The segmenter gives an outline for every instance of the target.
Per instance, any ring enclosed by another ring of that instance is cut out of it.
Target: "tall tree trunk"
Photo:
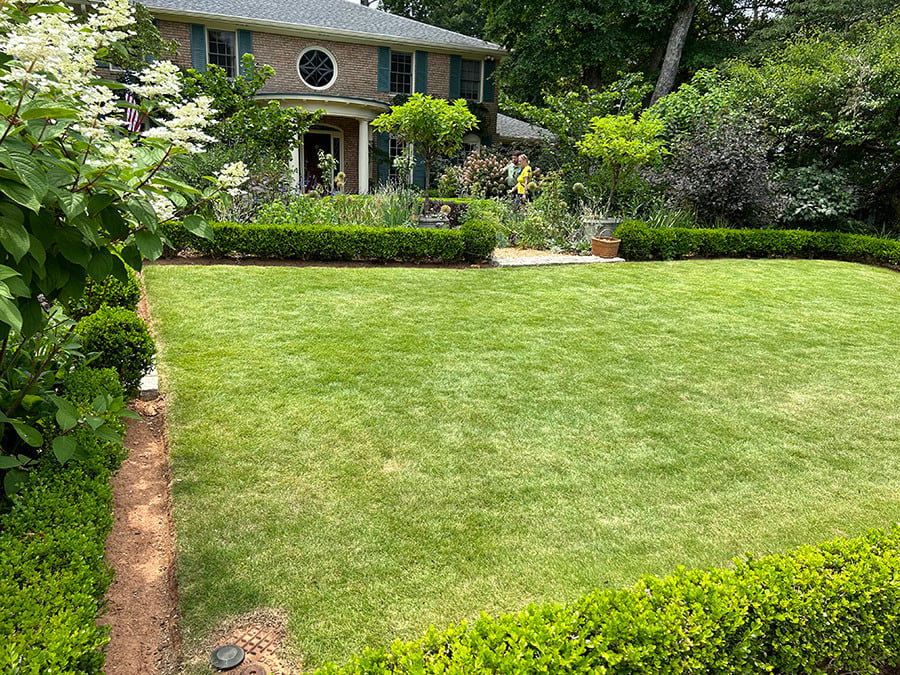
[[[677,12],[675,21],[671,32],[661,70],[651,100],[651,105],[664,96],[668,94],[673,90],[679,66],[684,45],[686,41],[691,23],[698,4],[698,0],[687,0]]]

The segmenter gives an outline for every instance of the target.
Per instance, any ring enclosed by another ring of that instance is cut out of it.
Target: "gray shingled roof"
[[[506,139],[527,140],[546,140],[555,137],[552,133],[545,129],[508,116],[498,112],[497,119],[497,135],[502,138]]]
[[[279,28],[291,27],[298,30],[317,31],[326,36],[351,38],[364,35],[373,41],[383,38],[386,44],[397,40],[407,43],[415,42],[430,47],[497,52],[503,51],[498,45],[432,26],[346,0],[147,0],[144,4],[151,12],[182,15],[186,17],[209,18],[254,24],[271,24],[274,33]]]

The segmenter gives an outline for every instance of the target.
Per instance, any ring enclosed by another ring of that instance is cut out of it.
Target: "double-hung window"
[[[467,100],[477,102],[481,100],[482,77],[482,61],[476,60],[463,59],[461,62],[460,79],[460,97]]]
[[[236,34],[232,31],[228,31],[212,29],[207,29],[208,63],[220,67],[224,70],[227,77],[232,78],[237,75],[237,63]]]
[[[396,94],[403,94],[410,95],[413,91],[413,53],[399,52],[391,50],[390,88],[390,92]]]

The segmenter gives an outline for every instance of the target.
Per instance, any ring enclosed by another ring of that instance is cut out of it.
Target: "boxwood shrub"
[[[169,254],[189,249],[215,257],[234,254],[266,258],[329,261],[356,260],[385,261],[433,261],[452,262],[466,259],[477,260],[489,257],[494,247],[495,233],[489,224],[469,222],[468,227],[449,230],[437,229],[273,225],[222,223],[213,224],[213,240],[206,240],[190,233],[179,223],[165,223],[162,229],[171,246]],[[487,228],[491,229],[490,246],[488,250],[486,232]]]
[[[112,368],[116,370],[127,394],[133,396],[138,393],[141,377],[150,370],[156,350],[155,344],[146,323],[132,311],[121,307],[112,307],[103,305],[95,312],[81,319],[76,326],[76,331],[81,338],[84,353],[98,352],[99,356],[90,364],[97,368]]]
[[[670,673],[875,673],[900,662],[900,529],[895,526],[890,532],[872,531],[858,538],[799,548],[787,554],[737,561],[734,570],[679,570],[666,578],[645,577],[629,590],[597,590],[568,605],[532,605],[522,612],[494,618],[484,615],[472,624],[461,623],[441,632],[433,628],[418,642],[396,642],[387,650],[368,651],[342,667],[329,663],[317,672],[328,675],[374,673]]]
[[[120,445],[101,441],[87,431],[76,432],[79,460],[72,460],[62,468],[52,456],[30,472],[26,486],[13,500],[11,507],[0,514],[0,672],[12,675],[38,673],[100,673],[104,662],[103,646],[108,642],[108,627],[96,625],[111,574],[104,561],[104,543],[112,524],[110,475],[122,458]],[[81,369],[67,384],[69,391],[86,413],[94,396],[102,389],[120,395],[116,375],[112,370]],[[111,414],[106,421],[116,427],[121,423]]]
[[[615,232],[621,238],[620,255],[628,260],[667,260],[691,257],[747,257],[752,258],[771,257],[821,258],[861,262],[884,265],[900,265],[900,241],[881,239],[868,236],[836,232],[818,232],[799,230],[757,229],[718,229],[650,228],[638,221],[626,221]]]

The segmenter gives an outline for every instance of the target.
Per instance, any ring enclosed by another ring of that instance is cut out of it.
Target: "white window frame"
[[[389,78],[389,84],[390,94],[395,95],[410,95],[416,91],[416,56],[415,51],[409,52],[391,49],[391,56]],[[401,92],[394,90],[393,85],[394,78],[393,57],[394,54],[402,54],[410,56],[410,92]]]
[[[481,103],[483,98],[484,82],[484,60],[462,58],[460,64],[460,98],[476,103]],[[462,64],[466,61],[476,62],[480,65],[479,69],[478,94],[476,98],[471,99],[464,96],[462,90],[463,83],[462,76],[462,71],[463,69]]]
[[[234,44],[233,65],[233,73],[229,76],[226,69],[226,75],[231,78],[235,78],[240,74],[239,70],[240,66],[238,39],[237,30],[234,29],[205,26],[205,31],[206,39],[205,41],[207,65],[220,65],[212,62],[210,55],[210,31],[215,31],[221,33],[231,33],[234,37]]]
[[[345,171],[344,166],[345,141],[344,132],[340,128],[329,125],[315,125],[306,131],[306,133],[328,135],[331,137],[331,149],[333,150],[335,138],[339,141],[340,147],[340,151],[337,158],[338,162],[337,172]],[[307,178],[306,173],[306,169],[304,160],[305,156],[305,143],[302,141],[295,154],[297,163],[298,185],[305,187]],[[331,176],[331,182],[334,183],[335,176]]]
[[[313,45],[305,48],[298,54],[296,66],[298,76],[304,86],[317,91],[323,91],[332,87],[338,79],[338,63],[336,58],[331,51],[321,46]],[[313,50],[324,52],[331,59],[333,66],[333,77],[326,85],[320,86],[314,86],[306,82],[300,71],[300,60],[304,55]]]

